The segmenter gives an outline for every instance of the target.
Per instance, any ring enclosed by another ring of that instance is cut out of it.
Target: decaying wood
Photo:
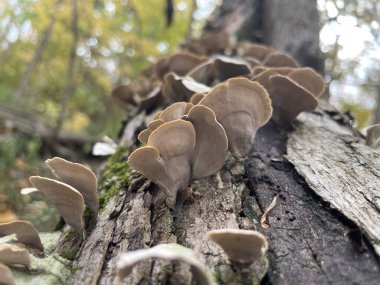
[[[354,136],[351,130],[343,128],[335,122],[318,115],[301,117],[299,122],[309,127],[299,128],[290,136],[287,149],[287,159],[294,165],[297,172],[303,176],[310,187],[324,200],[330,203],[332,207],[336,209],[358,225],[361,230],[366,234],[378,255],[380,255],[380,152],[365,145],[363,141]]]
[[[378,213],[370,216],[364,211],[365,219],[357,225],[369,236],[359,247],[353,233],[360,234],[360,230],[348,219],[358,222],[350,216],[345,217],[333,208],[343,211],[339,202],[353,199],[364,200],[363,191],[341,191],[339,195],[324,195],[322,189],[347,188],[347,179],[354,179],[353,173],[363,173],[365,167],[376,179],[376,162],[366,160],[370,156],[378,158],[378,153],[368,155],[374,152],[362,144],[362,139],[343,120],[328,109],[321,109],[312,114],[303,114],[294,125],[294,130],[285,131],[270,123],[259,130],[249,157],[240,161],[229,158],[222,170],[215,175],[192,183],[193,195],[185,201],[183,208],[173,212],[165,206],[152,207],[152,193],[156,191],[151,183],[135,173],[100,214],[94,228],[78,251],[79,243],[64,238],[59,251],[69,248],[78,253],[73,265],[75,269],[69,284],[120,284],[115,278],[115,267],[119,253],[162,243],[175,242],[193,249],[201,260],[213,271],[219,284],[247,284],[241,280],[250,280],[254,284],[258,282],[253,276],[265,268],[265,262],[256,265],[249,278],[243,277],[231,269],[224,255],[218,247],[206,238],[207,230],[222,228],[258,229],[269,239],[269,269],[265,278],[270,284],[350,284],[357,283],[376,284],[380,276],[379,261],[372,244],[379,236],[374,225],[372,235],[368,225],[378,223]],[[182,264],[157,261],[139,263],[125,284],[190,284],[191,276],[188,268]],[[270,227],[266,230],[261,227],[259,220],[265,209],[278,194],[277,202],[268,219]],[[346,152],[340,158],[342,163],[345,158],[351,165],[346,168],[320,161],[324,157],[334,160],[332,154],[338,150]],[[365,181],[361,184],[357,175],[357,185],[375,185],[379,180]],[[313,165],[318,162],[323,167],[330,167],[319,172]],[[351,207],[349,213],[355,213],[355,209],[361,205]],[[297,164],[296,169],[287,159]],[[373,213],[378,208],[372,205]]]

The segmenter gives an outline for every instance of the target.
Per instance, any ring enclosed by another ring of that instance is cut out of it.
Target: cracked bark
[[[93,229],[81,246],[76,239],[63,239],[58,252],[70,248],[78,253],[73,264],[75,270],[68,284],[120,284],[115,278],[115,266],[119,253],[167,242],[175,242],[193,249],[201,260],[215,273],[218,284],[232,284],[229,267],[221,250],[207,239],[207,231],[220,228],[258,229],[269,239],[269,269],[263,282],[270,284],[303,284],[307,282],[313,284],[377,284],[380,276],[379,261],[374,248],[378,245],[379,209],[373,202],[379,183],[380,153],[365,146],[359,134],[348,125],[345,118],[327,106],[311,114],[304,114],[295,122],[293,130],[285,131],[270,123],[259,130],[252,151],[246,159],[237,161],[229,157],[223,169],[215,175],[196,181],[192,184],[193,194],[185,203],[182,209],[176,212],[170,211],[165,205],[158,208],[151,207],[153,189],[151,183],[136,173],[131,176],[128,185],[123,185],[118,194],[111,199],[99,216]],[[191,284],[191,275],[188,268],[182,264],[158,261],[150,261],[139,264],[125,284]],[[258,222],[262,213],[277,194],[277,203],[269,216],[269,230],[263,229]],[[250,283],[233,273],[235,284],[257,283],[252,274]],[[255,274],[261,270],[259,263]]]

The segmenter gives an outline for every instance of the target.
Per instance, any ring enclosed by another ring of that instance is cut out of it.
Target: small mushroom
[[[217,120],[224,128],[228,138],[229,149],[234,156],[239,157],[245,156],[251,148],[257,130],[262,126],[268,122],[272,114],[271,101],[267,92],[260,84],[251,81],[245,78],[232,78],[223,83],[217,85],[201,100],[199,104],[209,107],[215,114]]]
[[[166,122],[172,121],[177,119],[181,119],[183,116],[187,114],[189,110],[193,107],[193,103],[182,102],[178,102],[171,105],[162,111],[157,115],[155,120],[154,120],[148,124],[147,129],[143,130],[138,136],[139,141],[145,144],[147,144],[150,134],[160,126]]]
[[[260,233],[256,231],[251,230],[229,229],[222,229],[220,230],[213,230],[208,232],[209,239],[218,244],[223,250],[227,256],[229,261],[234,265],[244,267],[248,267],[254,262],[258,259],[267,251],[268,247],[268,243],[266,237]]]
[[[289,125],[301,112],[306,111],[313,111],[318,105],[319,101],[308,91],[300,85],[288,77],[280,75],[274,75],[270,77],[270,85],[267,89],[269,93],[272,100],[273,110],[273,115],[272,117],[275,122],[280,125],[285,126]]]
[[[161,84],[159,84],[151,89],[147,94],[146,96],[140,98],[140,110],[145,110],[148,114],[158,106],[163,103],[164,99],[164,98],[161,93],[161,88],[162,88]]]
[[[117,87],[112,91],[112,97],[116,99],[118,101],[124,104],[128,104],[137,107],[139,104],[139,99],[137,95],[131,87],[126,85],[122,85]]]
[[[379,148],[380,146],[380,124],[376,124],[369,126],[366,130],[366,145],[376,148]]]
[[[33,176],[29,178],[29,179],[33,186],[43,193],[49,202],[53,204],[58,210],[68,225],[72,227],[81,234],[84,227],[82,217],[85,208],[84,201],[83,197],[81,193],[71,186],[62,182],[55,180],[43,177],[37,176]]]
[[[297,67],[297,64],[294,59],[287,55],[282,53],[275,52],[271,54],[270,54],[264,59],[262,63],[264,66],[271,67]]]
[[[201,56],[187,52],[180,52],[176,54],[175,54],[169,58],[169,68],[170,72],[172,72],[180,76],[184,76],[192,69],[196,66],[207,60],[207,57]]]
[[[237,48],[237,51],[238,55],[245,57],[252,57],[258,60],[259,61],[263,61],[269,54],[273,53],[273,49],[267,46],[259,44],[255,44],[248,42],[240,42]]]
[[[5,265],[0,263],[0,276],[1,278],[0,283],[4,285],[16,285],[15,280],[13,276],[12,272],[9,268],[9,267]]]
[[[250,75],[251,71],[251,66],[248,62],[243,59],[223,56],[214,56],[208,61],[196,67],[188,73],[188,76],[199,82],[209,85],[213,83],[217,80],[219,81],[223,81],[230,78],[240,76]]]
[[[117,271],[118,277],[122,280],[128,276],[132,271],[134,266],[138,263],[149,259],[154,258],[169,260],[178,260],[186,263],[189,265],[195,281],[199,285],[209,285],[213,284],[212,279],[207,269],[197,258],[192,250],[182,246],[178,244],[160,244],[154,247],[146,249],[142,249],[121,254],[117,266]]]
[[[29,267],[31,263],[31,259],[29,251],[24,247],[14,244],[0,244],[0,263],[6,265],[24,265],[28,267]]]
[[[0,236],[5,236],[15,234],[17,238],[18,242],[30,246],[39,250],[43,252],[43,246],[39,236],[38,232],[34,226],[30,222],[19,220],[18,220],[7,223],[0,224]]]
[[[310,68],[299,68],[292,70],[286,75],[307,90],[316,97],[320,97],[324,92],[325,88],[325,83],[322,77],[312,69]]]
[[[97,188],[98,184],[96,175],[88,168],[83,165],[77,163],[73,163],[59,157],[55,157],[44,162],[51,168],[54,175],[65,183],[72,186],[82,194],[85,202],[94,213],[96,213],[98,209],[99,205],[99,201],[97,193]]]
[[[186,43],[184,44],[184,48],[189,51],[198,54],[206,55],[211,54],[224,54],[227,50],[231,48],[231,44],[230,37],[227,32],[221,31],[223,32],[205,34],[200,37],[201,38],[191,39]]]
[[[208,92],[211,88],[207,86],[196,81],[189,77],[182,77],[177,75],[173,73],[170,73],[165,76],[164,85],[162,91],[163,96],[169,99],[174,102],[183,101],[188,101],[194,93],[203,93]]]
[[[192,105],[197,105],[206,95],[202,93],[197,93],[193,95],[190,99],[190,103],[194,104]]]
[[[191,173],[191,160],[195,145],[195,130],[191,123],[180,119],[165,123],[152,132],[148,139],[148,146],[137,149],[131,154],[128,160],[129,165],[134,169],[141,172],[148,178],[160,187],[167,197],[166,201],[168,206],[173,208],[175,204],[177,192],[187,189]]]
[[[213,174],[219,170],[223,166],[228,146],[228,140],[224,129],[221,124],[217,122],[214,112],[207,107],[200,105],[195,105],[189,112],[186,120],[191,122],[194,127],[196,135],[196,139],[192,162],[192,177],[198,179]]]

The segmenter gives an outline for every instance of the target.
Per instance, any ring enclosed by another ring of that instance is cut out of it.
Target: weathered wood
[[[351,129],[341,127],[337,122],[328,119],[324,116],[316,115],[302,115],[298,122],[305,127],[299,128],[290,136],[287,149],[287,158],[295,167],[298,173],[304,177],[308,185],[324,200],[330,203],[332,207],[336,209],[358,225],[364,232],[376,251],[380,256],[380,152],[365,145],[363,140],[354,135]]]
[[[335,179],[322,181],[309,179],[305,170],[299,172],[287,159],[309,154],[307,163],[297,161],[301,168],[309,169],[313,159],[326,168],[326,163],[320,160],[324,153],[329,157],[340,147],[344,153],[340,156],[354,159],[358,154],[358,149],[367,148],[359,144],[360,138],[349,126],[341,125],[333,119],[342,120],[339,116],[330,117],[331,111],[322,109],[312,114],[303,114],[294,125],[294,130],[288,131],[277,128],[272,122],[259,130],[252,151],[247,159],[240,161],[229,158],[224,168],[215,175],[192,183],[193,193],[181,209],[172,212],[164,205],[158,208],[151,205],[155,189],[152,184],[137,174],[133,174],[129,180],[129,185],[123,185],[100,214],[94,229],[80,248],[72,239],[66,239],[61,247],[61,252],[68,248],[78,253],[73,265],[74,273],[69,280],[69,284],[120,284],[115,278],[115,266],[120,253],[162,243],[175,242],[193,249],[197,255],[213,272],[218,284],[246,284],[241,280],[246,280],[254,284],[259,282],[252,277],[253,272],[264,272],[265,260],[250,272],[250,277],[245,279],[231,269],[219,248],[208,240],[206,236],[208,230],[220,228],[232,228],[257,229],[267,236],[270,247],[268,255],[269,267],[266,279],[270,284],[351,284],[356,283],[377,284],[380,277],[379,262],[371,244],[377,238],[371,238],[359,246],[355,240],[356,226],[340,213],[329,206],[337,203],[333,201],[337,196],[319,196],[318,187],[328,188],[329,182],[343,189],[347,184],[346,177],[352,173],[356,166],[364,167],[358,163],[346,168],[328,164],[330,175]],[[182,264],[158,261],[150,261],[139,264],[125,284],[191,284],[191,275],[188,268]],[[263,229],[259,223],[262,213],[277,195],[277,204],[269,216],[269,229]],[[375,162],[365,161],[368,157],[363,154],[359,160],[370,167]],[[349,198],[361,199],[362,193],[352,191]],[[347,141],[356,143],[354,149]],[[376,216],[366,218],[375,222]],[[344,200],[345,191],[338,198]],[[344,133],[344,138],[337,138]]]

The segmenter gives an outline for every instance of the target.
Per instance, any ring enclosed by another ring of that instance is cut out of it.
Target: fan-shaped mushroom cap
[[[380,124],[376,124],[369,126],[366,130],[366,145],[376,148],[380,147]]]
[[[148,124],[147,129],[143,130],[138,136],[139,141],[147,145],[148,139],[151,133],[155,130],[161,125],[165,123],[164,121],[160,119],[156,119]]]
[[[228,138],[229,149],[234,156],[241,157],[245,156],[251,148],[257,129],[269,121],[272,113],[271,101],[267,92],[260,84],[251,81],[245,78],[232,78],[221,84],[219,84],[202,99],[199,104],[209,107],[215,114],[217,121],[221,123],[225,130]]]
[[[176,54],[175,54],[169,58],[169,70],[174,73],[179,75],[180,76],[184,76],[192,69],[196,66],[207,60],[207,57],[201,56],[187,52],[180,52]]]
[[[133,267],[138,263],[145,260],[152,258],[156,258],[170,260],[178,260],[189,264],[196,284],[201,285],[209,285],[213,284],[210,276],[206,267],[198,260],[193,251],[180,245],[176,244],[161,244],[151,248],[138,250],[125,253],[122,254],[117,265],[117,273],[119,278],[123,279],[129,275],[132,271]]]
[[[39,236],[38,232],[34,226],[30,223],[26,221],[17,220],[7,223],[0,224],[0,236],[4,236],[14,234],[16,234],[17,240],[21,243],[26,245],[31,246],[43,252],[43,246]]]
[[[155,63],[153,69],[155,74],[158,79],[162,80],[164,77],[169,71],[169,59],[165,58],[164,58],[162,59],[161,59]]]
[[[311,93],[313,95],[316,97],[320,97],[323,93],[325,89],[325,83],[322,77],[312,69],[310,68],[298,68],[293,70],[292,70],[286,75],[290,78],[296,82]]]
[[[214,112],[207,107],[200,105],[195,105],[190,111],[186,119],[192,123],[195,129],[196,137],[195,147],[192,161],[192,174],[193,178],[201,178],[215,173],[223,166],[228,146],[228,142],[226,134],[222,125],[217,122]]]
[[[6,285],[14,285],[16,284],[12,273],[10,269],[5,265],[0,263],[0,268],[1,284]]]
[[[196,105],[207,95],[202,93],[201,93],[197,93],[193,95],[190,99],[190,103],[194,104],[192,105]]]
[[[318,105],[318,100],[309,92],[304,88],[288,77],[280,75],[275,75],[270,78],[271,84],[268,89],[270,96],[272,100],[273,110],[273,120],[280,125],[287,125],[291,123],[301,112],[306,111],[313,111]]]
[[[250,64],[246,61],[242,59],[230,57],[222,56],[217,56],[210,58],[210,60],[200,65],[199,65],[189,72],[188,76],[199,82],[203,83],[208,85],[213,83],[216,80],[223,81],[229,78],[238,76],[249,75],[251,72],[251,68]]]
[[[242,266],[249,266],[257,259],[266,251],[268,247],[268,243],[266,237],[260,233],[256,231],[249,230],[229,229],[223,229],[221,230],[213,230],[208,232],[208,236],[212,241],[216,243],[221,247],[228,257],[229,261],[234,264]]]
[[[55,157],[44,162],[51,168],[54,175],[65,183],[72,186],[82,194],[85,202],[94,213],[96,213],[99,205],[99,202],[97,192],[97,188],[98,184],[96,175],[88,168],[83,165],[77,163],[73,163],[59,157]]]
[[[264,59],[262,63],[264,66],[273,67],[297,67],[297,64],[294,59],[293,59],[289,56],[285,54],[281,53],[273,52],[275,53],[270,54]]]
[[[223,31],[223,32],[214,33],[210,34],[206,34],[199,38],[195,39],[191,39],[189,42],[185,43],[184,47],[188,50],[197,54],[203,54],[203,55],[219,53],[223,54],[225,51],[231,47],[230,37],[227,33]]]
[[[252,57],[260,61],[264,60],[269,54],[273,53],[273,49],[267,46],[259,44],[255,44],[248,42],[243,42],[239,44],[238,49],[238,53],[240,56],[251,57]]]
[[[271,83],[270,78],[272,77],[270,76],[281,74],[281,75],[285,75],[289,73],[291,69],[287,68],[267,68],[269,69],[265,69],[257,75],[253,76],[251,80],[260,83],[265,89],[269,90]]]
[[[191,160],[195,145],[195,130],[191,123],[183,120],[176,120],[165,123],[152,132],[148,139],[148,147],[143,147],[136,150],[131,154],[128,160],[129,165],[134,169],[143,173],[143,175],[150,179],[160,187],[164,191],[167,196],[167,203],[169,207],[174,207],[177,192],[186,188],[190,179],[191,165]]]
[[[31,260],[29,252],[25,247],[22,247],[15,244],[0,244],[0,263],[7,265],[19,264],[24,265],[29,267],[31,263]]]
[[[162,112],[159,117],[159,119],[164,120],[162,121],[167,122],[182,118],[185,114],[186,115],[193,106],[193,104],[192,103],[184,102],[178,102],[171,105],[164,110]]]
[[[173,73],[170,73],[165,76],[164,85],[162,91],[164,97],[168,98],[174,102],[183,101],[188,101],[194,93],[201,93],[208,92],[211,88],[205,85],[195,81],[189,77],[182,77],[177,75]]]
[[[85,208],[84,201],[82,194],[73,187],[62,182],[47,178],[38,176],[33,176],[29,178],[29,179],[33,186],[43,193],[49,202],[53,204],[58,210],[68,225],[69,225],[79,232],[81,233],[84,226],[82,218],[83,213]]]
[[[129,86],[125,85],[123,85],[116,87],[112,92],[112,97],[121,102],[124,104],[129,104],[134,106],[138,106],[139,104],[139,99],[137,95],[135,93],[133,89]]]
[[[269,71],[277,74],[286,75],[290,72],[296,68],[286,67],[267,67],[263,66],[259,65],[261,66],[257,66],[252,69],[253,77],[250,79],[254,80],[258,77],[265,75],[266,72],[270,72]]]

